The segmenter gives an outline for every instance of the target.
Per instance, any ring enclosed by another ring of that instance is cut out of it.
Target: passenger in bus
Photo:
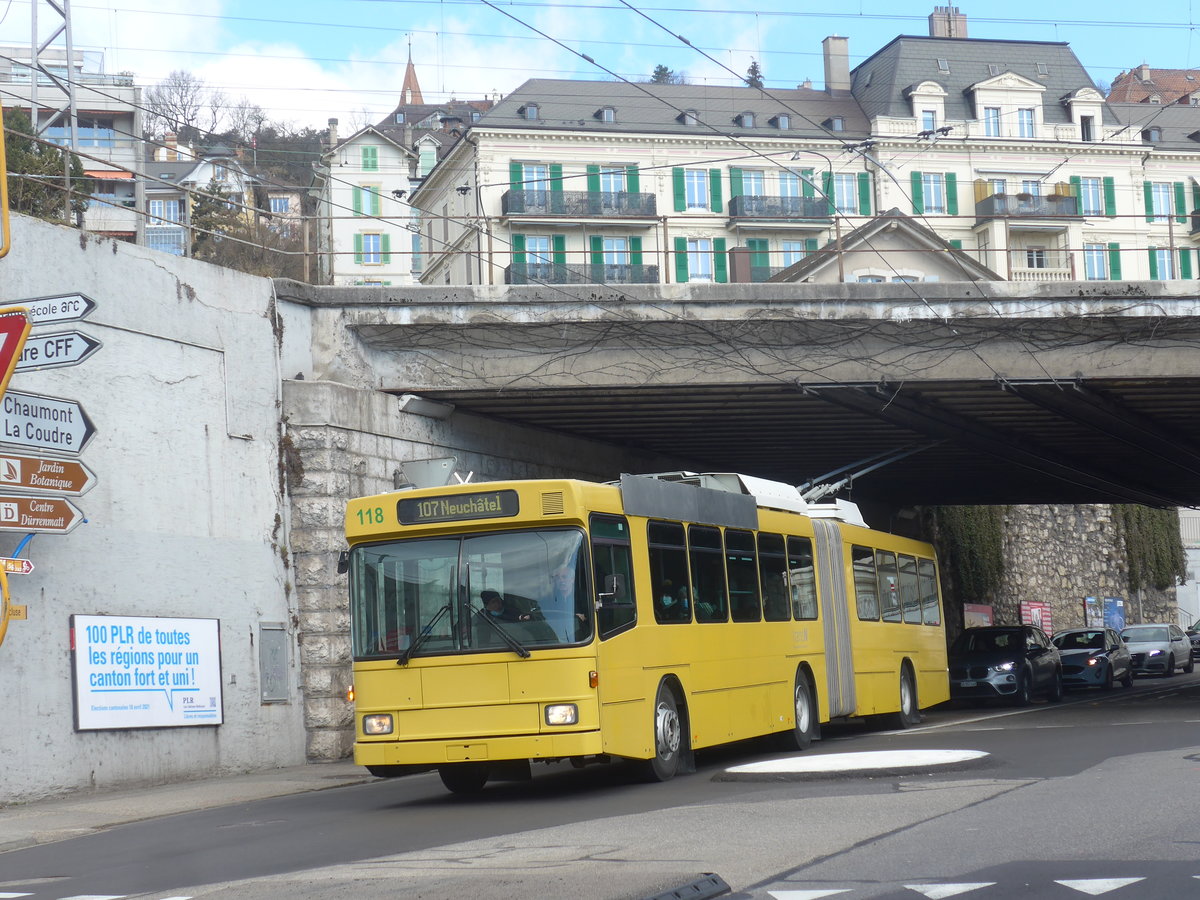
[[[480,595],[487,615],[500,621],[527,621],[531,618],[529,614],[521,614],[505,602],[501,594],[493,590],[483,590]]]
[[[690,619],[690,614],[688,600],[688,591],[686,585],[676,587],[671,579],[663,579],[657,593],[656,608],[656,618],[660,621],[686,621]]]
[[[550,593],[537,610],[545,618],[552,619],[558,623],[570,618],[575,622],[575,637],[561,636],[566,640],[580,640],[587,636],[588,630],[587,616],[576,607],[575,598],[575,573],[573,564],[567,563],[555,567],[551,573]]]

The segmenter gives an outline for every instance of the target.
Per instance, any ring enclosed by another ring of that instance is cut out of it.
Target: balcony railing
[[[828,201],[824,198],[808,197],[749,195],[742,195],[730,199],[728,207],[731,218],[743,218],[793,220],[820,220],[827,223],[832,217]]]
[[[1079,203],[1076,197],[1068,195],[1057,195],[1037,196],[1029,194],[1009,194],[997,193],[979,200],[976,204],[976,217],[979,222],[1004,217],[1060,219],[1067,218],[1080,218]]]
[[[502,195],[502,214],[507,215],[559,215],[567,217],[651,217],[657,215],[655,194],[650,193],[527,190],[509,190]]]
[[[659,284],[659,271],[657,265],[611,265],[601,264],[581,266],[572,266],[537,263],[514,263],[505,269],[505,284]]]

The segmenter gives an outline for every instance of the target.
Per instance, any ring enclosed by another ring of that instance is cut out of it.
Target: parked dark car
[[[1200,660],[1200,619],[1191,625],[1186,631],[1191,643],[1193,661]]]
[[[1109,627],[1067,629],[1055,633],[1050,641],[1059,649],[1062,663],[1063,680],[1066,687],[1100,687],[1104,690],[1111,690],[1117,680],[1127,687],[1132,687],[1134,676],[1130,652],[1118,633]]]
[[[1034,695],[1042,695],[1053,701],[1061,700],[1063,693],[1062,665],[1059,651],[1041,630],[1032,626],[986,626],[965,629],[955,640],[949,651],[949,667],[951,698],[978,701],[994,698],[1005,698],[1019,706],[1028,704]]]
[[[1182,666],[1184,673],[1192,672],[1195,665],[1192,652],[1192,643],[1181,627],[1174,624],[1140,624],[1126,627],[1120,634],[1129,647],[1135,674],[1157,674],[1168,678],[1174,675],[1178,667]]]

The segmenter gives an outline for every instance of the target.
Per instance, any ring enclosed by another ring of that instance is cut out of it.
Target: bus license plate
[[[959,685],[964,688],[968,688],[977,686],[977,681],[960,681]]]

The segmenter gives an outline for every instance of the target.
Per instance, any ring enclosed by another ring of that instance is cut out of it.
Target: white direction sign
[[[20,358],[15,367],[16,372],[73,366],[81,362],[102,346],[100,342],[80,332],[72,331],[38,335],[31,335],[27,338]]]
[[[14,301],[12,305],[27,307],[27,316],[31,324],[35,326],[81,319],[88,315],[96,306],[95,301],[80,292]]]
[[[77,401],[9,391],[0,400],[0,443],[15,445],[27,448],[45,449],[68,454],[79,454],[95,432],[95,426]]]

